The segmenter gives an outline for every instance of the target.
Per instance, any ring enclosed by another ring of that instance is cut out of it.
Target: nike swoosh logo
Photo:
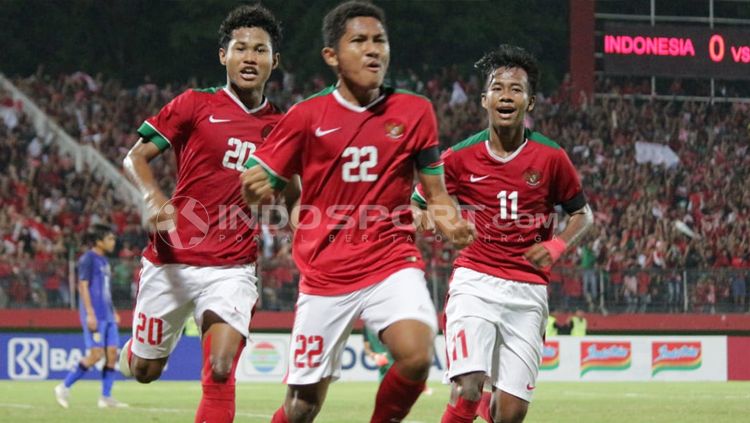
[[[529,384],[527,384],[526,389],[529,391],[533,391],[536,387]]]
[[[321,137],[336,131],[340,129],[340,127],[335,128],[327,130],[322,130],[320,129],[322,128],[318,127],[315,132],[315,134],[317,137]]]
[[[212,123],[222,123],[229,122],[232,120],[228,119],[217,119],[213,117],[213,115],[212,114],[209,118],[209,122]]]
[[[482,177],[476,177],[472,174],[471,176],[470,174],[470,182],[474,183],[485,179],[489,177],[489,175],[486,175]]]

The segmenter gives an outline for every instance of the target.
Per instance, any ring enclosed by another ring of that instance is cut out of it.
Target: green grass
[[[533,404],[527,417],[526,422],[621,423],[706,423],[715,423],[747,421],[750,410],[750,382],[708,383],[564,383],[546,382],[538,385]],[[34,422],[79,423],[99,421],[109,423],[132,422],[192,422],[194,410],[200,397],[199,382],[159,382],[149,385],[139,385],[134,382],[116,382],[114,390],[115,397],[132,405],[127,409],[97,409],[96,404],[101,384],[91,381],[81,381],[72,389],[71,408],[66,410],[56,404],[52,390],[56,382],[29,382],[1,381],[0,386],[0,422]],[[317,422],[368,422],[377,386],[373,383],[338,382],[332,385],[324,409],[318,417]],[[238,386],[237,422],[267,422],[283,398],[284,388],[280,383],[243,383]],[[432,383],[433,396],[422,396],[408,417],[407,422],[439,422],[448,394],[448,387]]]

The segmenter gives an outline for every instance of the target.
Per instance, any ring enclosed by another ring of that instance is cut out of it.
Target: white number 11
[[[497,197],[500,201],[500,219],[508,219],[507,200],[511,200],[510,215],[510,219],[514,219],[514,220],[518,218],[518,191],[512,191],[509,195],[507,191],[504,190],[498,193]]]

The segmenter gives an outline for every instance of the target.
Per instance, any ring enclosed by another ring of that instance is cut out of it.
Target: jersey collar
[[[347,100],[342,96],[337,87],[332,93],[333,96],[338,103],[345,108],[358,113],[362,113],[380,102],[386,97],[385,90],[381,90],[382,94],[370,103],[365,106],[359,106],[352,103]]]
[[[255,113],[265,108],[268,103],[267,97],[263,96],[263,100],[260,105],[252,109],[248,109],[234,94],[234,93],[225,86],[223,90],[238,106],[242,108],[242,110],[249,114]]]
[[[491,158],[499,162],[503,163],[507,163],[511,161],[518,156],[528,143],[529,130],[526,127],[524,130],[524,142],[510,155],[506,157],[501,157],[494,153],[491,148],[489,137],[485,142],[486,149]]]

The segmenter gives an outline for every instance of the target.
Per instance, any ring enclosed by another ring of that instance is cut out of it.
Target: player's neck
[[[493,152],[494,153],[501,157],[506,157],[512,154],[522,145],[525,140],[524,128],[523,126],[508,128],[510,127],[501,127],[499,128],[490,126],[490,146]]]
[[[251,110],[256,108],[260,105],[263,100],[263,89],[255,89],[247,91],[240,90],[235,87],[231,82],[227,84],[227,88],[241,101],[246,108]]]
[[[358,89],[357,87],[353,87],[349,85],[344,81],[340,79],[336,87],[342,98],[355,105],[363,107],[368,105],[377,99],[380,95],[380,87],[373,89]]]
[[[105,251],[102,249],[96,246],[93,246],[91,250],[96,254],[100,256],[104,256],[105,255]]]

